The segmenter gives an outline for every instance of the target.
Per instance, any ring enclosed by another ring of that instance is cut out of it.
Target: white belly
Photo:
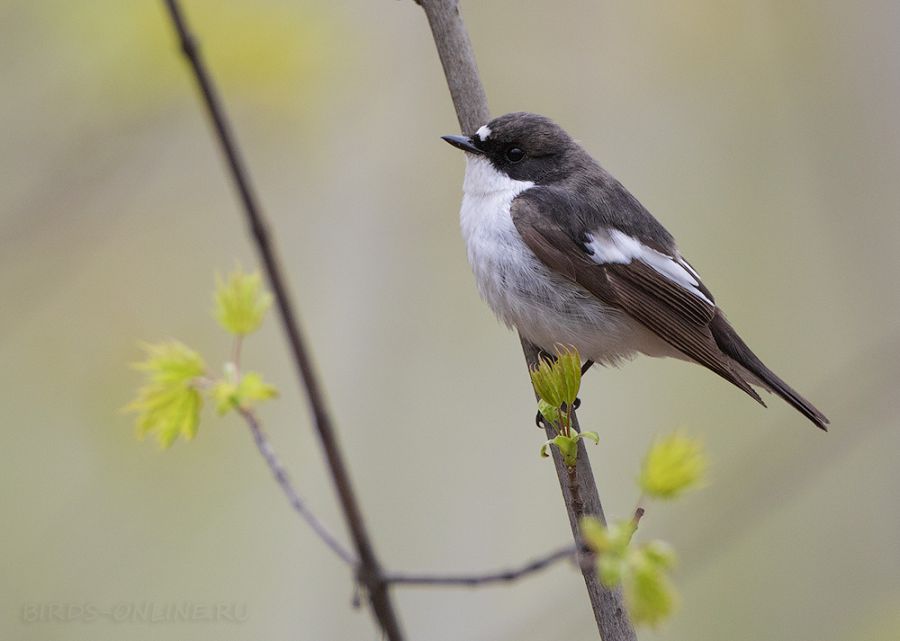
[[[556,343],[577,347],[583,358],[603,363],[614,363],[640,352],[656,356],[674,355],[673,350],[651,332],[619,310],[605,305],[586,290],[546,267],[525,244],[515,227],[510,216],[510,205],[516,196],[534,185],[530,182],[513,180],[494,169],[485,158],[468,156],[461,213],[461,226],[469,259],[481,296],[504,323],[518,329],[525,338],[551,354]]]

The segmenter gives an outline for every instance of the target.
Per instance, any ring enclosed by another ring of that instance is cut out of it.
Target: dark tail
[[[828,418],[814,406],[769,369],[762,362],[749,348],[730,325],[719,310],[710,325],[713,336],[720,349],[732,359],[758,378],[761,383],[799,411],[818,427],[823,430],[827,431]]]

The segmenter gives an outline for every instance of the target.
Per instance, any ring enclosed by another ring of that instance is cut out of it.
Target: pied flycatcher
[[[602,364],[616,364],[640,352],[655,357],[675,357],[705,366],[764,405],[752,384],[776,393],[824,431],[829,421],[822,413],[764,365],[732,328],[694,268],[683,258],[671,235],[632,195],[561,128],[546,117],[522,112],[497,117],[470,136],[446,135],[442,139],[466,152],[467,161],[461,210],[461,227],[480,294],[500,319],[548,354],[558,344],[575,346],[583,357]]]

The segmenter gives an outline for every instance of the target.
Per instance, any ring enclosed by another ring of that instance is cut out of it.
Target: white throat
[[[499,279],[508,272],[510,263],[521,264],[529,260],[530,250],[526,247],[513,223],[510,212],[512,201],[524,191],[534,186],[532,182],[515,180],[497,170],[486,158],[467,153],[467,163],[463,187],[463,196],[460,214],[461,231],[466,244],[468,259],[475,275],[479,290],[482,296],[498,314],[498,298],[501,294]]]
[[[466,153],[467,164],[463,186],[464,195],[475,197],[493,195],[498,193],[511,194],[509,201],[526,189],[534,186],[533,182],[516,180],[497,170],[490,161],[482,156]]]
[[[463,187],[463,196],[460,214],[461,231],[466,244],[468,259],[475,275],[479,291],[495,312],[509,324],[513,322],[504,312],[508,305],[507,297],[508,283],[503,282],[507,274],[528,271],[526,265],[535,260],[529,249],[525,245],[513,223],[510,211],[513,200],[524,191],[534,186],[532,182],[515,180],[496,169],[486,158],[467,153],[467,163]]]

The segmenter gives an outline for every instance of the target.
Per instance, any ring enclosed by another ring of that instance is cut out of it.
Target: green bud
[[[236,384],[228,374],[228,370],[226,366],[226,378],[216,382],[212,389],[211,394],[216,403],[217,410],[220,415],[224,414],[233,409],[239,408],[249,409],[261,401],[270,399],[277,396],[277,390],[263,381],[261,375],[255,372],[246,372]]]
[[[578,451],[577,446],[577,440],[574,438],[562,435],[558,435],[553,440],[553,442],[557,447],[563,457],[564,464],[568,467],[575,467],[577,460],[577,455]]]
[[[556,349],[557,357],[555,363],[541,358],[531,369],[531,379],[536,392],[540,398],[553,407],[559,408],[564,404],[571,407],[577,397],[580,388],[581,376],[581,359],[579,353],[574,348],[558,345]]]
[[[597,518],[593,516],[586,516],[581,519],[579,526],[579,531],[582,539],[589,548],[596,553],[604,552],[609,549],[609,539],[607,527]]]
[[[622,582],[624,571],[625,571],[623,559],[618,556],[610,554],[604,554],[597,557],[597,569],[598,575],[602,583],[606,586],[612,588],[618,585]]]
[[[675,566],[676,558],[674,551],[669,545],[662,541],[650,541],[642,547],[642,552],[644,560],[658,568],[666,570],[670,569]]]
[[[560,408],[565,401],[560,379],[553,368],[553,365],[546,360],[540,359],[538,363],[530,369],[531,379],[535,390],[539,397],[549,405],[555,408]]]
[[[259,327],[272,301],[272,296],[263,289],[262,277],[259,272],[245,273],[239,265],[225,280],[216,276],[215,307],[215,317],[226,331],[241,336],[251,333]]]
[[[647,496],[663,499],[673,499],[686,490],[696,486],[703,480],[708,464],[700,441],[676,433],[656,441],[645,458],[639,479],[640,488]]]

